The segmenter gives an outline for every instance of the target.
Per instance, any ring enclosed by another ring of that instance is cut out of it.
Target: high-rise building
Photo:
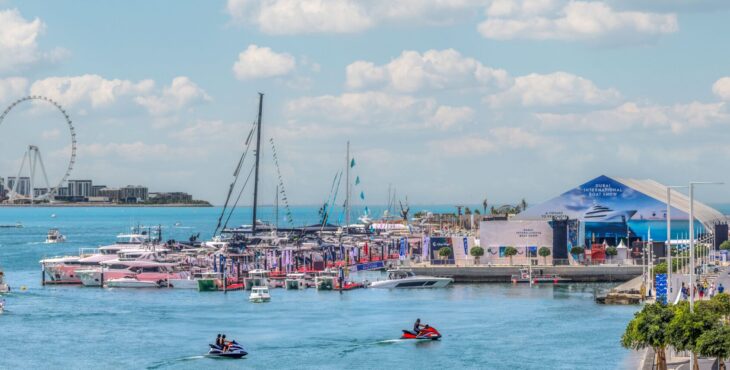
[[[25,196],[30,196],[31,192],[30,179],[29,177],[20,177],[17,183],[17,188],[15,188],[16,193]],[[7,184],[8,189],[13,189],[16,185],[16,177],[8,177],[8,186]]]
[[[87,198],[91,196],[92,190],[92,180],[68,180],[68,195],[72,197],[80,197]]]
[[[98,197],[101,196],[100,191],[101,190],[107,188],[107,186],[105,185],[92,185],[91,190],[90,196],[94,197]]]

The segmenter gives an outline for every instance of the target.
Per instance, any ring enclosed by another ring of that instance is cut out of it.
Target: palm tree
[[[550,248],[542,246],[538,251],[538,255],[542,256],[544,259],[544,264],[547,264],[546,259],[547,257],[551,255],[551,251]]]
[[[486,198],[484,198],[482,202],[483,210],[483,214],[486,214],[487,209],[488,205],[488,199]]]

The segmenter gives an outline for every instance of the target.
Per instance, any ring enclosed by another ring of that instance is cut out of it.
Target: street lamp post
[[[695,290],[694,277],[695,267],[694,244],[694,192],[694,185],[711,184],[721,185],[723,182],[689,182],[689,223],[690,263],[690,282],[689,286],[690,290],[690,312],[694,312],[694,296]],[[690,357],[690,368],[694,368],[694,364],[696,360],[694,352]]]
[[[721,182],[689,182],[689,229],[690,257],[689,255],[690,263],[690,272],[689,270],[690,278],[690,312],[693,312],[694,308],[694,300],[695,286],[694,282],[695,266],[695,259],[694,250],[695,246],[694,223],[694,186],[699,185],[710,184],[719,185],[724,184]]]
[[[667,186],[667,208],[666,212],[667,226],[667,237],[666,241],[667,251],[667,291],[671,302],[672,290],[672,272],[673,268],[672,259],[671,232],[671,189],[676,188],[685,188],[688,186]]]

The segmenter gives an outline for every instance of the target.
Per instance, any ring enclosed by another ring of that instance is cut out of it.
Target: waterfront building
[[[17,181],[17,188],[15,189],[18,194],[25,196],[30,196],[31,194],[30,177],[20,177],[18,181],[16,177],[8,177],[8,182],[7,186],[9,190],[16,186],[16,179]]]
[[[92,186],[92,180],[68,180],[68,196],[75,198],[87,198],[93,194],[91,194]]]
[[[143,202],[148,199],[148,188],[140,185],[135,186],[131,185],[128,185],[119,189],[119,201],[125,203],[134,203]]]
[[[113,202],[118,202],[120,198],[120,189],[116,188],[103,188],[98,191],[98,196],[106,198],[108,201]]]
[[[105,185],[92,185],[91,188],[90,195],[88,196],[93,197],[100,197],[100,190],[108,187]]]

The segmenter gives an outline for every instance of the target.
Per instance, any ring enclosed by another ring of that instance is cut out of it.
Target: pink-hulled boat
[[[82,284],[81,279],[77,275],[76,271],[96,267],[102,262],[117,259],[119,258],[118,252],[125,250],[139,249],[145,243],[149,241],[148,235],[138,234],[121,234],[117,236],[116,243],[111,245],[101,247],[97,249],[81,248],[79,256],[67,256],[47,258],[40,261],[44,272],[45,283],[50,284]]]
[[[126,260],[114,259],[116,260],[105,261],[100,263],[101,267],[92,269],[78,270],[77,274],[84,286],[100,286],[104,282],[125,278],[133,278],[139,281],[162,283],[166,282],[172,279],[186,279],[190,273],[183,271],[176,271],[178,264],[172,263],[167,263],[144,260]]]

